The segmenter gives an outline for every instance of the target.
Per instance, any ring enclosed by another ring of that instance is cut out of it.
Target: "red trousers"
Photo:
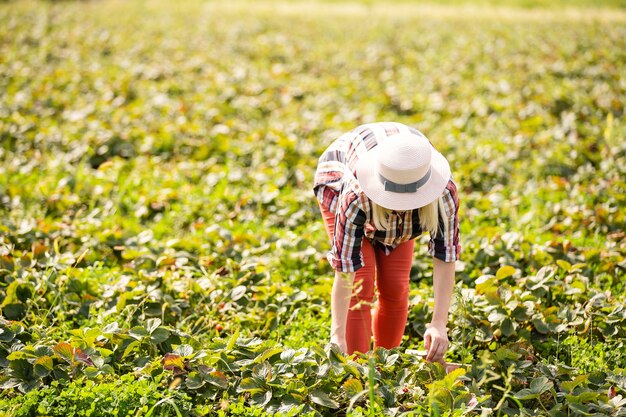
[[[362,241],[362,251],[364,266],[356,271],[346,328],[346,338],[348,354],[358,351],[364,353],[370,350],[370,344],[372,333],[374,337],[374,347],[380,346],[388,349],[399,346],[405,329],[408,312],[408,299],[410,271],[412,264],[414,241],[410,240],[399,245],[387,256],[383,250],[372,245],[365,237]],[[331,242],[333,242],[335,215],[325,208],[321,207],[324,223]],[[374,306],[375,287],[377,299]],[[372,315],[372,306],[374,310]]]

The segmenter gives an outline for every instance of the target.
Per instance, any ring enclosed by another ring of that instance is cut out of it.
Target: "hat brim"
[[[434,201],[442,195],[451,177],[451,172],[449,164],[445,157],[433,148],[431,159],[431,178],[415,192],[411,193],[401,193],[385,191],[384,185],[380,180],[375,168],[379,145],[368,151],[358,162],[356,166],[356,174],[359,185],[367,197],[375,203],[385,208],[393,210],[410,210],[419,208],[427,205]]]

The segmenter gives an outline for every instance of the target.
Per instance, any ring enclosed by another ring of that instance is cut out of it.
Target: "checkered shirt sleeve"
[[[438,232],[435,236],[431,235],[428,247],[429,254],[445,262],[452,262],[458,260],[461,249],[459,241],[459,221],[458,214],[459,202],[457,189],[456,185],[451,178],[440,200],[443,207],[439,214],[439,228]]]
[[[352,191],[348,191],[340,194],[337,199],[334,234],[331,251],[329,252],[327,257],[333,269],[343,272],[355,272],[364,265],[361,249],[362,240],[363,240],[368,207],[366,199],[363,193],[356,193]]]

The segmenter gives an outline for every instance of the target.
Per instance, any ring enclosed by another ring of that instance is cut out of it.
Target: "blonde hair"
[[[437,199],[429,204],[418,209],[419,211],[420,226],[422,230],[427,231],[432,235],[436,235],[439,227],[439,211],[445,219],[445,214],[443,204],[440,204],[440,199]],[[376,229],[381,230],[387,230],[391,227],[389,221],[393,210],[385,208],[377,204],[372,201],[372,221]],[[447,221],[443,223],[447,225]]]

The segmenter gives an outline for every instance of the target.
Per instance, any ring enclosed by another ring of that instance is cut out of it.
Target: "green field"
[[[183,1],[0,2],[0,416],[392,415],[626,416],[626,12],[623,1],[496,1],[396,2],[224,2]],[[446,358],[464,366],[448,376],[439,364],[427,364],[413,351],[423,348],[422,335],[432,311],[432,262],[426,254],[426,236],[417,247],[412,276],[409,322],[401,348],[348,358],[328,347],[332,272],[324,256],[329,247],[311,187],[317,158],[335,137],[363,122],[400,121],[420,129],[448,157],[459,189],[462,252],[449,327],[451,346]]]

